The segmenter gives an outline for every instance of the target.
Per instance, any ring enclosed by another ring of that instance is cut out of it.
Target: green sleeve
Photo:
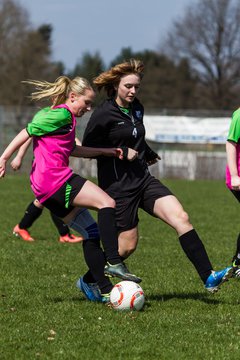
[[[240,108],[233,113],[232,120],[230,126],[227,140],[230,141],[234,141],[232,142],[238,143],[240,139]]]
[[[36,114],[33,118],[32,122],[27,125],[26,129],[29,135],[32,136],[42,136],[55,131],[60,128],[64,126],[72,123],[72,119],[71,114],[66,108],[59,108],[53,109],[50,107],[48,107],[43,109],[36,113]]]

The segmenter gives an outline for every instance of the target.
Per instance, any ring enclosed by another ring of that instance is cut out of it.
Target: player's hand
[[[6,160],[0,158],[0,178],[4,177],[6,170]]]
[[[103,152],[102,150],[102,155],[106,156],[110,156],[117,157],[122,160],[126,158],[127,160],[132,161],[138,156],[138,152],[133,149],[129,148],[128,147],[127,157],[124,157],[123,150],[122,148],[104,148]]]
[[[131,148],[128,148],[127,159],[128,161],[132,161],[136,159],[138,156],[138,152],[135,150]]]
[[[161,160],[161,157],[160,156],[156,156],[156,158],[151,160],[147,161],[147,165],[150,166],[155,164],[159,161],[157,160]]]
[[[21,168],[22,162],[20,158],[16,156],[12,161],[11,164],[10,164],[14,171],[19,170]]]
[[[123,150],[120,148],[104,148],[101,155],[109,157],[117,157],[122,160],[123,156]]]

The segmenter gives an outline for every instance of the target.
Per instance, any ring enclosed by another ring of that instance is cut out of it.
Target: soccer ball
[[[145,300],[143,289],[142,290],[141,286],[132,281],[121,281],[114,286],[110,294],[110,303],[112,307],[116,310],[123,311],[130,310],[140,310],[143,308]]]

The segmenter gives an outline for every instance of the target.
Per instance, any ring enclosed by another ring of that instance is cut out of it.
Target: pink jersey
[[[70,178],[73,172],[69,165],[69,157],[75,145],[75,136],[76,120],[73,114],[71,112],[72,120],[72,124],[69,133],[56,135],[47,134],[43,136],[33,136],[33,142],[34,160],[30,176],[31,187],[37,199],[42,203],[48,199],[52,195]],[[60,108],[64,108],[70,111],[68,107],[64,104],[56,107],[53,109]]]

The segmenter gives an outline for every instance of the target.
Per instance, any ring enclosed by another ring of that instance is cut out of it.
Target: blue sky
[[[112,0],[18,0],[21,5],[28,11],[32,25],[36,27],[44,23],[50,23],[53,27],[52,45],[53,55],[53,60],[58,60],[63,62],[68,70],[72,69],[85,51],[93,54],[98,50],[106,65],[117,56],[123,47],[131,47],[133,51],[139,51],[147,49],[152,50],[157,50],[161,41],[171,27],[172,21],[182,16],[188,5],[196,4],[196,0],[149,0],[145,1],[137,0],[122,0],[118,2]]]

